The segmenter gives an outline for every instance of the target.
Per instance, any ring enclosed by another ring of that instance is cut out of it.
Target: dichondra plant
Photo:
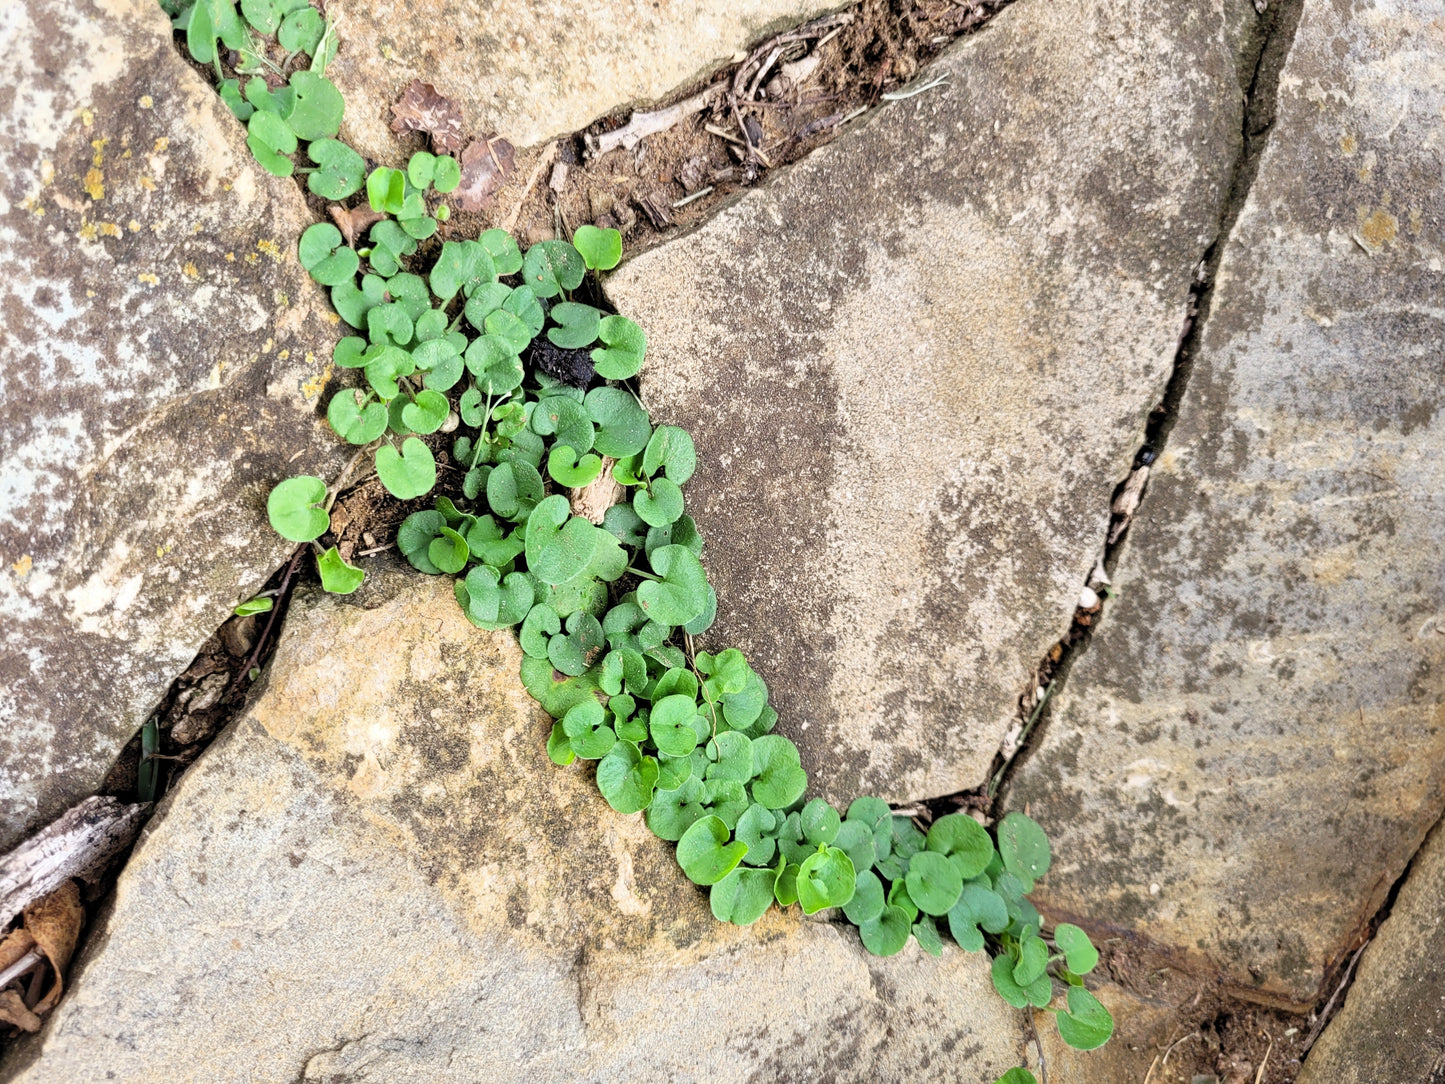
[[[221,80],[221,95],[248,129],[248,144],[265,170],[287,177],[304,153],[309,190],[328,199],[362,198],[381,217],[353,247],[329,222],[312,225],[299,238],[298,257],[354,333],[337,342],[332,362],[357,377],[332,395],[326,417],[339,438],[359,448],[390,495],[407,502],[435,492],[442,450],[460,482],[399,525],[399,552],[422,574],[453,576],[456,601],[468,620],[484,630],[516,629],[522,651],[521,680],[554,721],[545,750],[558,765],[591,760],[601,797],[621,814],[641,814],[656,836],[674,842],[683,874],[707,890],[717,919],[747,926],[775,905],[813,914],[830,909],[857,926],[863,945],[878,956],[898,953],[910,939],[937,956],[945,934],[965,950],[991,952],[993,985],[1011,1006],[1055,1009],[1062,1039],[1081,1050],[1100,1046],[1113,1031],[1108,1012],[1082,985],[1099,958],[1083,929],[1060,923],[1049,936],[1027,896],[1051,866],[1049,843],[1037,823],[1011,812],[991,832],[966,814],[944,815],[923,829],[876,797],[857,798],[843,811],[807,794],[807,775],[794,742],[779,733],[765,682],[738,649],[695,650],[718,610],[702,559],[706,545],[683,494],[699,463],[692,437],[679,426],[655,423],[630,383],[643,367],[648,339],[636,322],[599,308],[586,280],[620,263],[621,235],[591,226],[523,249],[502,229],[434,243],[424,266],[418,246],[438,233],[438,198],[461,180],[456,160],[420,151],[402,168],[365,169],[361,156],[336,138],[342,118],[341,96],[322,73],[335,43],[328,22],[302,0],[208,0],[164,0],[196,61],[220,67],[217,41],[233,52],[242,73],[267,69],[267,38],[313,59],[286,79]],[[338,486],[305,475],[280,482],[267,500],[271,524],[288,541],[314,544],[322,587],[339,594],[357,590],[365,573],[343,561],[337,545],[322,548]],[[613,483],[623,497],[605,509],[587,508],[588,487]],[[244,605],[247,613],[270,607],[268,598]]]

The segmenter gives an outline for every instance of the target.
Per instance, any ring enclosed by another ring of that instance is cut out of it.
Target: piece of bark
[[[100,882],[111,862],[132,844],[148,805],[128,805],[110,796],[94,796],[81,802],[0,860],[0,928],[26,907],[58,890],[68,879],[77,878],[93,885]]]
[[[720,84],[708,88],[699,94],[675,105],[652,112],[635,112],[626,125],[612,131],[584,137],[589,157],[598,157],[620,147],[631,149],[643,138],[666,130],[686,118],[707,108],[721,90]]]
[[[595,525],[601,526],[607,509],[620,502],[624,495],[624,488],[612,477],[612,469],[617,461],[611,457],[603,457],[601,472],[598,477],[585,486],[570,489],[570,505],[572,513],[587,519]]]

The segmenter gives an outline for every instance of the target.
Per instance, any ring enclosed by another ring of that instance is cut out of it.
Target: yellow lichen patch
[[[83,222],[77,234],[82,240],[92,242],[98,240],[98,232],[95,223]]]
[[[274,240],[266,239],[259,240],[256,246],[259,250],[278,262],[283,259],[283,254],[279,246]]]
[[[1351,156],[1356,153],[1358,146],[1358,142],[1355,136],[1349,133],[1346,133],[1339,138],[1339,146],[1342,153],[1347,156]]]
[[[234,262],[236,257],[234,252],[227,252],[224,258],[229,262]]]
[[[109,141],[109,138],[99,138],[91,141],[91,145],[93,149],[93,157],[92,166],[99,168],[103,163],[104,150]]]
[[[139,107],[143,109],[150,109],[154,106],[154,101],[151,95],[147,94],[141,96],[138,101]]]
[[[94,122],[94,115],[92,110],[83,107],[76,110],[75,115],[79,117],[85,127],[91,127]]]
[[[322,314],[325,321],[333,325],[340,324],[340,316],[334,312],[327,311]]]
[[[21,209],[26,210],[39,217],[45,215],[45,210],[37,197],[26,197],[20,204]]]
[[[151,285],[159,285],[159,278],[153,273],[148,272],[144,272],[137,275],[137,279],[141,282]]]
[[[184,265],[182,270],[184,275],[191,280],[196,281],[200,279],[200,273],[193,261],[187,261]]]
[[[102,170],[92,167],[86,174],[83,184],[84,189],[92,200],[98,201],[103,199],[105,194]]]
[[[13,563],[11,567],[15,574],[23,579],[29,574],[33,566],[33,561],[31,556],[27,554],[22,556],[19,560]]]
[[[1382,209],[1377,209],[1362,218],[1359,228],[1359,236],[1370,249],[1378,250],[1397,236],[1399,223],[1395,217]]]
[[[141,225],[136,219],[131,219],[127,224],[127,228],[132,232],[137,232],[141,229]]]
[[[287,360],[290,356],[290,352],[289,348],[284,348],[279,351],[277,357],[282,360]]]
[[[112,237],[117,238],[121,236],[121,230],[118,224],[111,222],[100,222],[96,225],[101,236]]]
[[[302,384],[300,389],[304,398],[308,400],[315,400],[326,386],[333,372],[333,367],[329,362],[322,371]],[[315,357],[308,352],[307,358],[308,362],[313,361]]]
[[[156,185],[153,179],[149,176],[144,174],[139,177],[139,183],[145,190],[153,192],[156,190]]]
[[[168,150],[170,140],[166,137],[158,137],[155,141],[152,153],[160,154]]]
[[[256,253],[252,252],[245,255],[244,260],[247,264],[254,264],[258,262],[259,257]]]

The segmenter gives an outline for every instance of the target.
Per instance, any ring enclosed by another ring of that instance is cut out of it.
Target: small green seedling
[[[232,612],[239,617],[246,617],[268,612],[274,608],[274,599],[269,596],[258,596],[239,604]]]

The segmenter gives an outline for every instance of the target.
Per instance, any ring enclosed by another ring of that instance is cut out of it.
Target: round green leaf
[[[943,947],[934,919],[926,917],[916,922],[912,928],[913,935],[926,952],[936,957],[942,955]]]
[[[365,445],[381,436],[386,430],[388,416],[386,407],[382,404],[362,397],[362,393],[352,389],[341,389],[332,399],[328,407],[328,422],[336,433],[350,444]]]
[[[325,138],[309,142],[306,154],[318,168],[307,176],[307,184],[312,193],[326,200],[342,200],[356,193],[362,185],[365,177],[365,163],[361,156],[348,145],[334,138]]]
[[[596,454],[588,453],[579,460],[576,451],[569,446],[562,444],[557,444],[552,447],[548,457],[547,468],[549,476],[560,485],[572,488],[585,486],[600,475],[602,461]]]
[[[408,429],[418,434],[429,434],[439,429],[446,420],[449,410],[449,405],[445,396],[433,390],[423,390],[416,395],[412,402],[404,404],[401,410],[401,419]]]
[[[948,912],[950,932],[961,947],[969,951],[981,951],[984,947],[984,937],[980,929],[997,934],[1005,930],[1009,923],[1007,908],[1001,896],[980,884],[965,885],[958,901]]]
[[[906,877],[906,883],[909,896],[923,912],[932,915],[944,915],[958,902],[962,889],[962,879],[954,865],[946,856],[932,851],[922,851],[915,854],[910,861]]]
[[[661,470],[665,470],[667,477],[678,486],[684,485],[692,476],[696,467],[696,453],[693,440],[687,431],[677,426],[664,425],[657,428],[647,444],[643,458],[643,470],[649,476],[655,475]]]
[[[783,809],[795,802],[806,790],[807,774],[800,766],[800,757],[796,747],[788,738],[770,733],[752,741],[755,777],[751,786],[753,799],[771,809]]]
[[[649,488],[638,491],[632,503],[639,517],[650,526],[659,527],[670,525],[683,516],[684,500],[680,487],[668,478],[662,477],[653,480]]]
[[[652,569],[661,577],[661,582],[645,581],[637,590],[638,604],[649,617],[665,625],[683,625],[700,615],[707,604],[707,584],[706,575],[697,557],[683,546],[670,545],[658,548],[651,556]]]
[[[780,858],[779,866],[775,867],[777,871],[774,891],[776,900],[781,907],[787,907],[797,902],[797,876],[799,869],[799,865],[790,863],[786,858]]]
[[[525,461],[513,460],[499,464],[491,473],[486,482],[486,493],[489,506],[495,514],[505,520],[525,521],[543,496],[544,490],[542,478],[535,468]]]
[[[360,586],[364,578],[364,571],[348,564],[341,558],[338,547],[332,546],[317,557],[317,565],[323,589],[329,593],[342,594],[351,594]]]
[[[576,760],[576,754],[572,749],[560,722],[554,722],[546,746],[549,759],[559,766],[568,766]]]
[[[878,917],[865,921],[859,925],[859,933],[864,946],[870,953],[880,956],[890,956],[896,954],[905,946],[912,931],[912,924],[906,910],[889,904]]]
[[[566,584],[582,576],[587,570],[597,548],[599,529],[581,517],[572,516],[567,496],[556,494],[539,502],[527,519],[526,554],[529,571],[544,583],[555,585]]]
[[[757,921],[773,903],[776,876],[771,869],[749,869],[738,867],[711,887],[710,894],[711,911],[718,920],[745,926]]]
[[[289,85],[295,93],[292,108],[283,118],[300,140],[318,140],[334,136],[338,133],[344,110],[344,102],[340,92],[330,80],[314,72],[302,68],[291,75]]]
[[[1025,1068],[1019,1067],[1009,1068],[994,1084],[1038,1084],[1037,1079],[1032,1072]]]
[[[777,814],[758,803],[752,803],[740,817],[735,827],[735,837],[748,844],[748,852],[744,859],[749,865],[760,866],[768,865],[776,852],[776,840],[772,834],[776,829],[780,820]]]
[[[1067,923],[1061,923],[1056,926],[1053,937],[1056,945],[1064,954],[1067,968],[1076,975],[1082,976],[1090,972],[1098,964],[1099,954],[1087,934],[1078,926]]]
[[[563,728],[575,753],[585,759],[600,759],[609,753],[616,742],[615,732],[605,725],[606,711],[597,700],[589,698],[571,708],[563,717]]]
[[[880,880],[871,870],[866,869],[856,872],[854,895],[843,907],[845,916],[856,925],[861,925],[866,922],[881,916],[886,905],[884,890]]]
[[[811,914],[828,907],[843,906],[851,900],[856,886],[856,872],[851,861],[843,851],[833,847],[826,847],[808,857],[801,865],[797,882],[798,900],[805,914]]]
[[[519,634],[520,645],[527,655],[538,658],[547,658],[550,637],[561,632],[561,621],[556,612],[549,606],[540,603],[533,606],[526,616]]]
[[[604,345],[592,349],[591,356],[597,373],[605,379],[624,380],[636,375],[641,368],[645,356],[646,336],[639,326],[625,317],[618,315],[608,315],[598,323],[598,336]]]
[[[747,850],[747,845],[739,841],[729,842],[730,833],[726,824],[718,817],[709,815],[700,818],[684,832],[678,844],[677,859],[686,876],[697,885],[710,886],[720,881],[738,865]]]
[[[528,249],[521,267],[525,283],[530,286],[539,298],[553,298],[565,290],[572,290],[579,286],[585,274],[586,267],[581,256],[573,246],[566,241],[540,241]]]
[[[598,270],[610,270],[616,267],[620,261],[622,252],[622,241],[620,231],[610,228],[602,229],[590,224],[585,224],[578,227],[572,239],[573,244],[589,269]]]
[[[847,853],[857,869],[861,871],[870,869],[876,861],[872,832],[862,822],[845,820],[840,826],[833,844]]]
[[[432,540],[428,548],[428,556],[432,564],[442,573],[453,574],[460,572],[466,566],[469,555],[469,549],[462,535],[449,527],[442,527],[439,537]]]
[[[397,541],[398,548],[413,566],[424,573],[432,575],[440,574],[440,570],[429,558],[431,542],[440,537],[446,526],[445,517],[437,510],[424,510],[408,515],[398,530]]]
[[[524,573],[514,572],[499,581],[497,569],[485,565],[472,566],[464,581],[457,582],[455,586],[457,599],[468,619],[481,628],[493,630],[512,626],[523,620],[536,600],[531,580]]]
[[[403,441],[400,452],[389,445],[383,445],[376,452],[376,468],[378,476],[389,493],[398,499],[407,500],[423,495],[432,489],[436,481],[436,464],[431,450],[416,437],[408,437]]]
[[[456,159],[449,155],[437,156],[434,162],[432,183],[437,192],[444,194],[450,193],[459,186],[461,178],[461,171],[460,166]]]
[[[624,389],[608,386],[601,386],[588,392],[584,401],[586,411],[597,428],[594,447],[600,454],[620,459],[644,451],[652,430],[647,412],[632,394]]]
[[[524,378],[524,369],[520,358],[507,342],[498,336],[484,335],[472,341],[465,353],[466,367],[473,375],[481,392],[494,397],[508,394],[521,386]]]
[[[703,781],[693,776],[674,790],[657,794],[647,812],[647,823],[650,830],[661,839],[677,842],[697,820],[705,815],[702,800],[704,792]]]
[[[991,976],[996,992],[1012,1007],[1020,1009],[1025,1008],[1029,1003],[1028,993],[1012,978],[1016,958],[1011,954],[1003,953],[993,959],[991,966]]]
[[[710,763],[706,770],[706,778],[728,779],[741,784],[747,783],[752,777],[752,762],[751,741],[747,735],[734,731],[724,731],[706,743],[705,754]]]
[[[562,349],[580,349],[591,345],[597,338],[599,323],[604,314],[599,310],[589,305],[572,302],[558,302],[552,306],[551,317],[558,326],[550,328],[547,333],[549,341]]]
[[[556,436],[557,442],[572,447],[580,454],[586,453],[592,448],[595,437],[594,426],[583,404],[569,397],[558,395],[550,395],[539,401],[531,416],[531,427],[539,436]]]
[[[800,821],[805,837],[809,843],[814,845],[835,843],[841,824],[839,814],[825,799],[815,798],[806,804],[801,812]]]
[[[650,734],[659,751],[674,756],[685,756],[695,748],[698,742],[698,736],[694,726],[694,720],[697,716],[697,706],[695,700],[684,695],[669,695],[654,702],[650,718]]]
[[[966,880],[981,874],[993,857],[994,847],[986,830],[974,819],[964,814],[947,814],[934,822],[927,833],[926,842],[927,849],[946,855],[951,858],[961,877]]]
[[[998,849],[1006,869],[1018,877],[1027,892],[1032,890],[1035,882],[1047,873],[1051,859],[1049,844],[1045,834],[1038,824],[1021,812],[1011,812],[1004,817],[997,827]]]
[[[659,766],[654,758],[642,755],[636,744],[629,741],[617,741],[599,762],[596,773],[598,788],[611,806],[620,813],[631,814],[646,810],[652,802],[659,776]],[[587,755],[579,750],[579,755]]]
[[[291,541],[300,543],[311,541],[324,533],[330,526],[329,514],[321,506],[326,500],[327,486],[323,479],[311,476],[301,476],[283,480],[270,493],[267,507],[270,524],[281,536]]]
[[[873,835],[877,862],[888,858],[891,852],[892,838],[892,812],[887,803],[877,797],[861,797],[850,803],[845,819],[865,824]]]
[[[325,20],[319,11],[307,5],[296,9],[286,16],[280,28],[278,37],[282,47],[290,53],[303,52],[310,54],[317,48],[325,31]]]
[[[1093,995],[1081,987],[1070,987],[1067,995],[1068,1011],[1056,1013],[1056,1021],[1061,1038],[1071,1047],[1084,1051],[1095,1049],[1105,1044],[1113,1033],[1114,1023],[1111,1014]]]
[[[425,190],[433,181],[436,157],[427,151],[417,151],[411,155],[406,168],[407,178],[414,187]]]

